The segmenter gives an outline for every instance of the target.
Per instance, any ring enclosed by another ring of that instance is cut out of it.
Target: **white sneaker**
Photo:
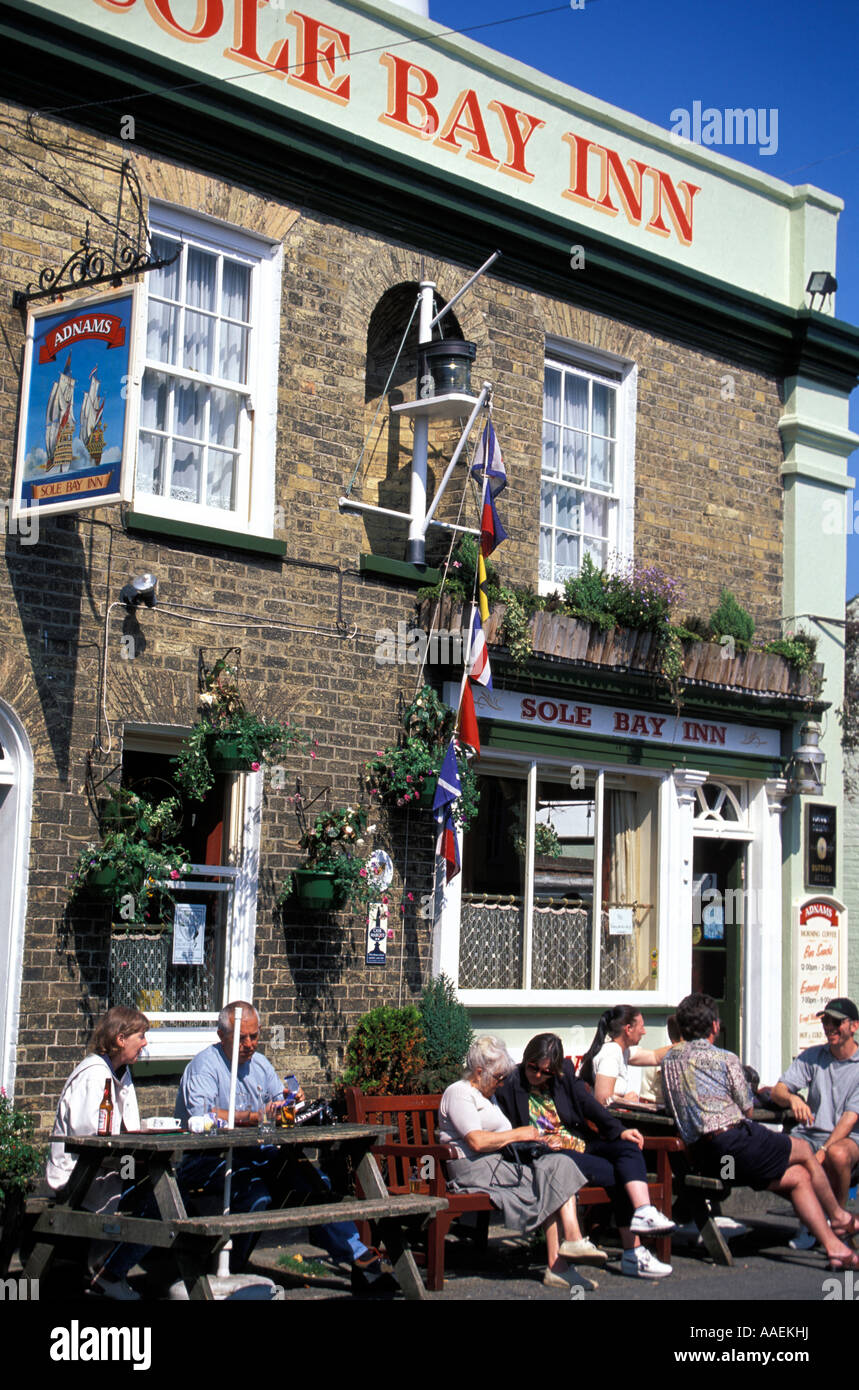
[[[717,1227],[725,1240],[729,1240],[749,1234],[750,1228],[742,1222],[727,1216],[718,1215],[714,1217],[714,1223]]]
[[[633,1233],[640,1234],[666,1234],[675,1230],[675,1223],[668,1217],[652,1205],[648,1204],[637,1209],[632,1217],[630,1228]]]
[[[622,1252],[621,1271],[623,1275],[636,1278],[660,1279],[671,1275],[673,1271],[672,1266],[660,1262],[645,1246],[639,1246]]]
[[[817,1243],[817,1239],[804,1225],[800,1225],[797,1233],[789,1242],[789,1248],[797,1251],[813,1249]]]

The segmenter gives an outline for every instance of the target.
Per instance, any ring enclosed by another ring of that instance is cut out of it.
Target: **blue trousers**
[[[592,1184],[607,1187],[619,1228],[629,1226],[634,1208],[623,1185],[631,1181],[646,1181],[646,1167],[642,1153],[634,1142],[622,1139],[610,1140],[595,1139],[587,1142],[587,1149],[585,1153],[570,1152],[570,1156]]]

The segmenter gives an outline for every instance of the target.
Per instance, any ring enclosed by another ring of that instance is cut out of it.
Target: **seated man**
[[[842,1207],[847,1200],[852,1170],[859,1161],[859,1048],[855,1036],[859,1023],[859,1010],[851,999],[837,998],[830,1001],[817,1016],[821,1021],[827,1043],[806,1049],[795,1058],[772,1091],[771,1099],[777,1105],[790,1108],[800,1124],[791,1132],[809,1143],[822,1166]],[[797,1093],[807,1088],[807,1103]]]
[[[236,1126],[258,1124],[260,1099],[271,1116],[283,1102],[283,1086],[270,1062],[257,1052],[260,1032],[259,1016],[251,1003],[233,1000],[220,1012],[218,1023],[219,1042],[201,1051],[187,1066],[181,1080],[174,1113],[186,1129],[190,1118],[215,1112],[219,1119],[228,1120],[232,1052],[236,1007],[241,1008],[235,1118]],[[264,1210],[272,1205],[278,1185],[280,1165],[275,1147],[266,1145],[256,1150],[233,1150],[231,1209],[238,1212]],[[380,1252],[364,1245],[353,1222],[338,1222],[315,1228],[310,1236],[333,1256],[351,1263],[353,1290],[378,1289],[381,1280],[387,1288],[391,1278],[383,1273]],[[182,1165],[178,1176],[184,1193],[221,1196],[223,1192],[226,1160],[220,1155],[192,1155]],[[248,1256],[255,1240],[252,1236],[233,1240],[233,1260],[237,1266]],[[307,1191],[310,1185],[293,1169],[294,1190]]]
[[[695,993],[680,1002],[676,1015],[684,1045],[672,1048],[662,1062],[664,1091],[693,1163],[700,1171],[760,1190],[767,1188],[789,1197],[801,1221],[812,1231],[827,1253],[831,1270],[859,1269],[859,1257],[844,1241],[859,1231],[859,1220],[840,1205],[808,1142],[775,1132],[751,1121],[752,1096],[738,1057],[715,1047],[720,1025],[716,1004],[709,996]]]

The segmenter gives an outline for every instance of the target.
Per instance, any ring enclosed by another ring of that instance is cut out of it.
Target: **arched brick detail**
[[[262,197],[243,188],[227,184],[194,170],[179,167],[163,161],[157,162],[143,155],[138,155],[135,163],[148,198],[171,203],[267,238],[274,242],[283,240],[300,215],[297,210]]]
[[[545,335],[562,339],[620,357],[637,360],[641,357],[645,340],[641,332],[621,322],[606,318],[571,304],[543,299],[544,313],[543,319]]]

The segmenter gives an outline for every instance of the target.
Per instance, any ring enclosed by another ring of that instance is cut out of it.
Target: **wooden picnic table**
[[[367,1220],[376,1223],[401,1288],[407,1298],[426,1298],[426,1292],[409,1247],[407,1225],[414,1220],[427,1221],[448,1204],[444,1199],[418,1194],[390,1196],[370,1152],[375,1143],[393,1133],[390,1126],[370,1124],[340,1124],[322,1127],[306,1125],[274,1130],[261,1136],[255,1127],[244,1127],[211,1135],[164,1131],[64,1138],[65,1148],[79,1156],[61,1201],[45,1208],[33,1228],[36,1242],[25,1268],[25,1276],[38,1279],[52,1262],[56,1240],[62,1237],[140,1244],[172,1251],[191,1299],[209,1301],[214,1297],[207,1272],[213,1256],[232,1235],[298,1228],[346,1220]],[[216,1155],[228,1149],[259,1149],[262,1145],[276,1147],[281,1157],[298,1160],[319,1149],[348,1159],[362,1195],[266,1211],[189,1217],[176,1174],[183,1160],[192,1155]],[[89,1212],[81,1205],[104,1159],[112,1157],[118,1169],[124,1157],[146,1165],[159,1214],[157,1218]]]

